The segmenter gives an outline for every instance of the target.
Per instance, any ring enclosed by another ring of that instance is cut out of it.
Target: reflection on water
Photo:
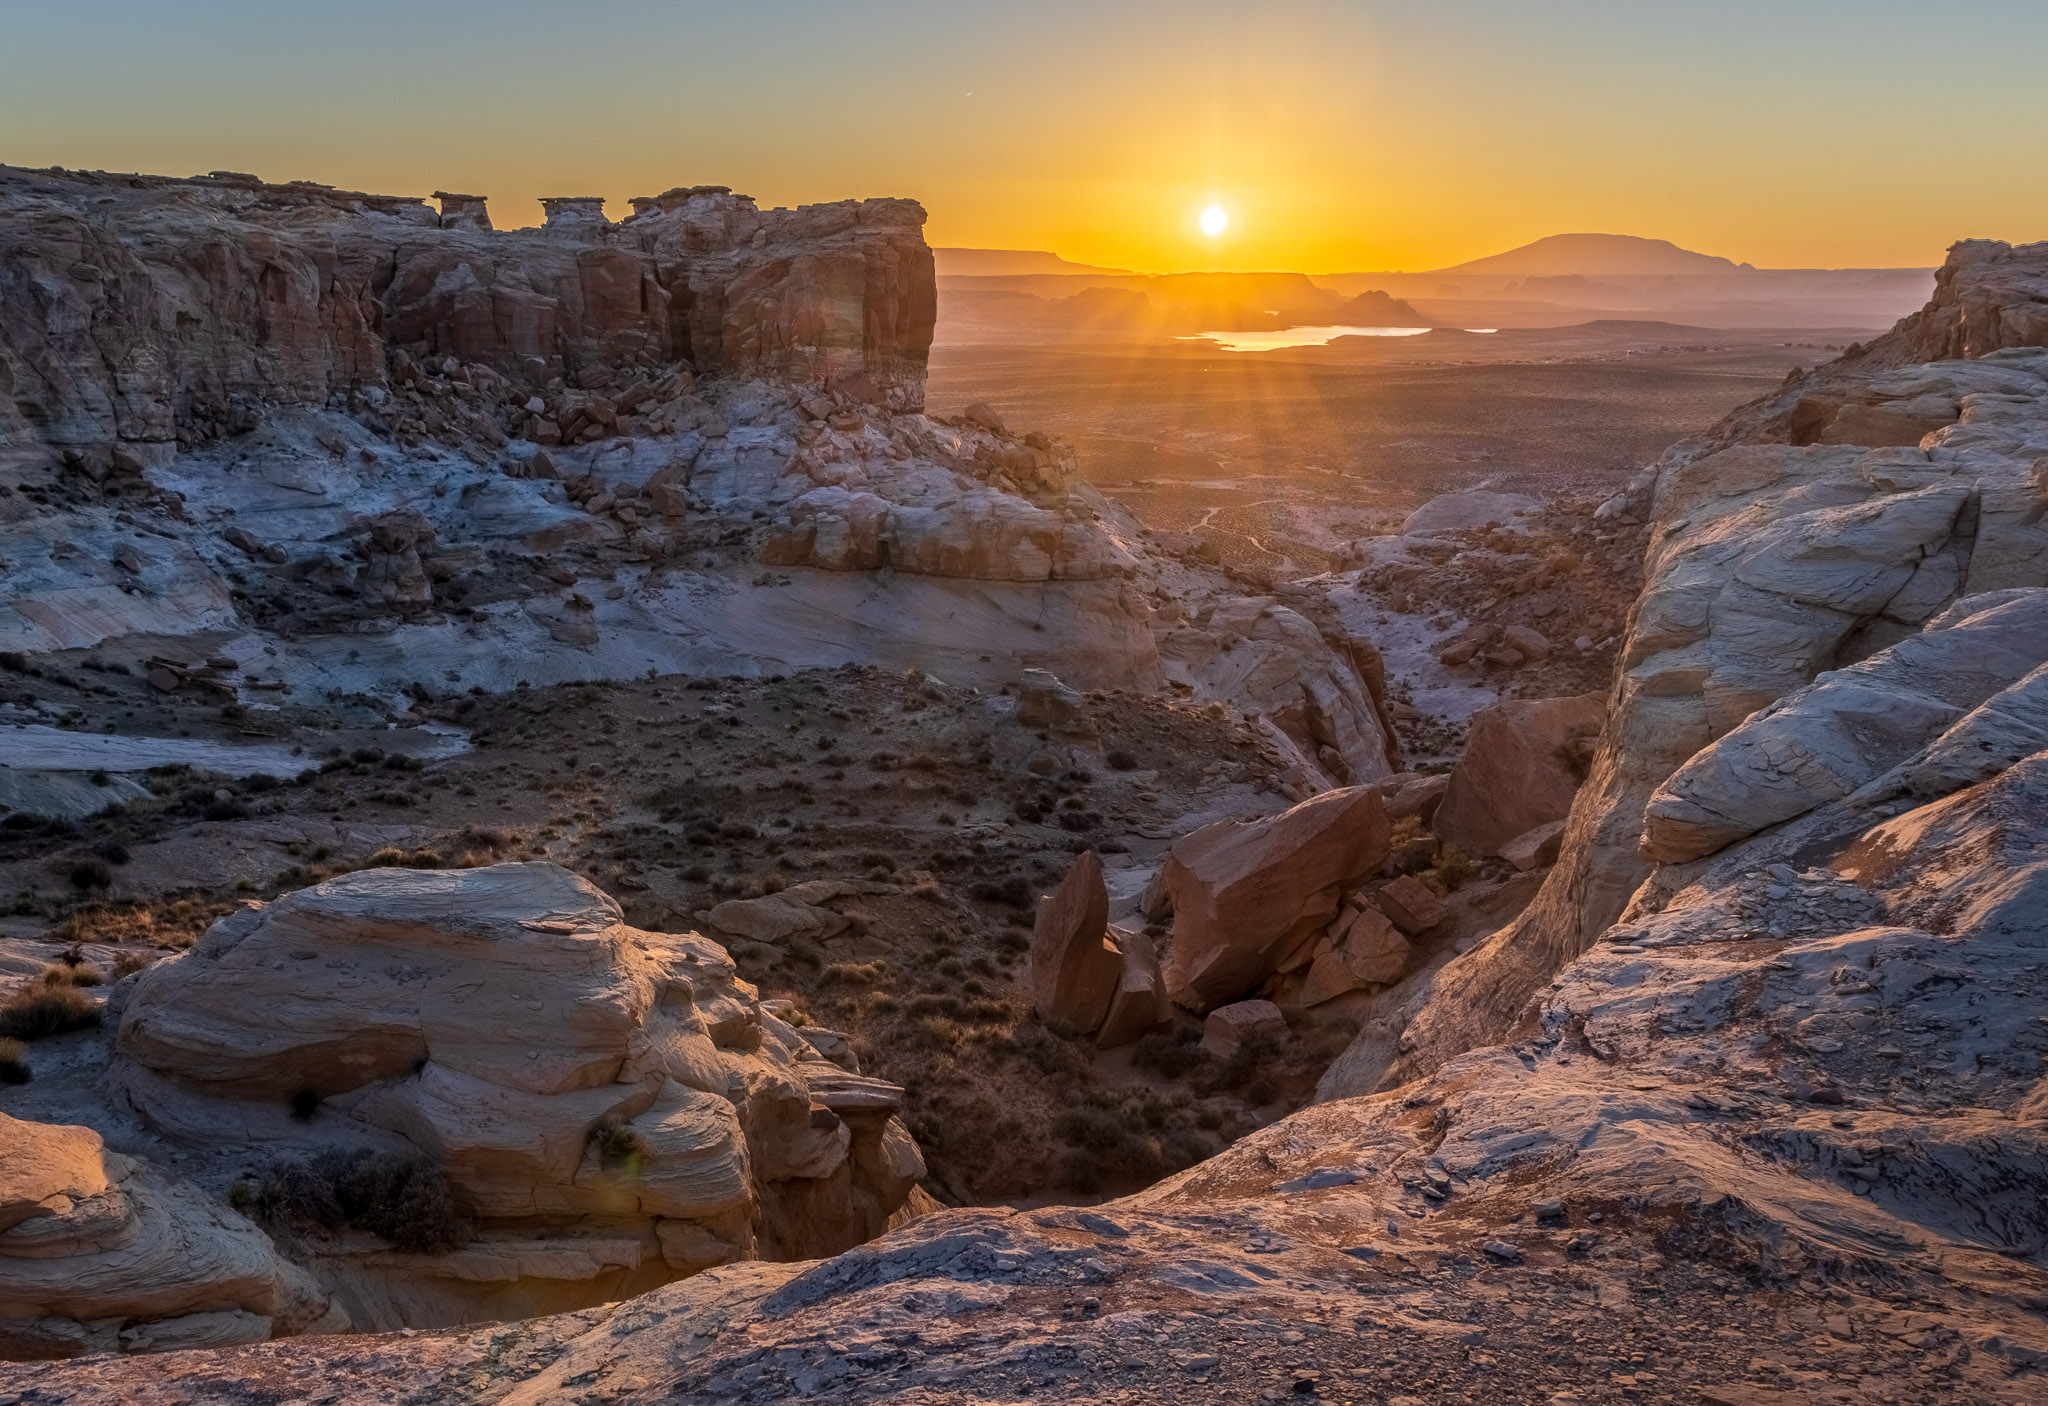
[[[1435,329],[1414,327],[1377,327],[1331,325],[1327,326],[1302,326],[1272,331],[1208,332],[1176,338],[1180,340],[1211,340],[1223,349],[1235,351],[1263,351],[1303,346],[1321,346],[1339,337],[1354,336],[1385,337],[1408,337],[1422,334]],[[1498,329],[1461,329],[1468,332],[1490,334]]]

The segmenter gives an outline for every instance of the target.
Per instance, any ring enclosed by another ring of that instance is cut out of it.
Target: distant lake
[[[1304,346],[1321,346],[1337,338],[1349,336],[1404,337],[1419,335],[1435,329],[1420,327],[1378,327],[1332,325],[1328,326],[1302,326],[1277,331],[1207,332],[1176,338],[1180,340],[1211,340],[1224,350],[1253,352]],[[1461,329],[1468,332],[1490,334],[1498,329]]]

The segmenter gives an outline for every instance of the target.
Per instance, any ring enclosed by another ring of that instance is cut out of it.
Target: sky
[[[2047,239],[2048,0],[1190,0],[1032,0],[1028,3],[819,0],[320,0],[0,0],[0,162],[187,175],[222,168],[388,193],[486,193],[500,227],[538,222],[540,195],[603,194],[620,217],[629,198],[685,184],[727,184],[770,207],[882,194],[920,198],[933,245],[1044,249],[1084,262],[1142,269],[1428,270],[1566,231],[1639,234],[1766,267],[1927,267],[1957,238]],[[1211,205],[1229,217],[1219,237],[1200,228]]]

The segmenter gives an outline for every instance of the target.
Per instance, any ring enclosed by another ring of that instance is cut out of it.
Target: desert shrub
[[[97,969],[81,961],[67,962],[47,967],[43,975],[43,982],[46,987],[69,986],[83,988],[95,987],[102,984],[102,978]]]
[[[1105,761],[1111,769],[1121,772],[1127,772],[1138,768],[1138,759],[1130,752],[1121,748],[1114,748],[1105,755]]]
[[[346,1226],[378,1234],[399,1249],[419,1253],[445,1253],[462,1245],[466,1240],[444,1170],[425,1159],[356,1149],[323,1151],[310,1162],[274,1162],[251,1191],[244,1191],[245,1205],[253,1205],[263,1216],[302,1233],[338,1230]],[[238,1194],[230,1188],[230,1205]]]
[[[1176,1079],[1211,1060],[1201,1046],[1201,1031],[1194,1026],[1183,1026],[1171,1031],[1157,1032],[1141,1037],[1132,1049],[1131,1060],[1135,1066],[1155,1071],[1165,1078]]]
[[[117,840],[109,838],[96,845],[93,851],[97,856],[111,865],[118,866],[127,864],[131,857],[130,852],[124,844]]]
[[[0,1084],[16,1085],[30,1082],[31,1072],[26,1060],[26,1047],[21,1040],[11,1038],[0,1038]]]
[[[0,1007],[0,1037],[29,1041],[98,1025],[100,1018],[99,1006],[69,983],[25,990]]]
[[[645,1145],[637,1132],[621,1124],[595,1129],[591,1138],[597,1146],[601,1160],[608,1165],[624,1164],[633,1165],[646,1155]]]
[[[407,851],[394,847],[384,847],[374,852],[366,862],[365,867],[407,867],[421,869],[436,869],[442,867],[445,861],[442,855],[431,849]]]
[[[836,963],[826,966],[820,974],[820,983],[824,985],[840,984],[865,987],[874,985],[886,975],[886,967],[876,961],[864,964],[848,963]]]
[[[1447,892],[1454,892],[1472,877],[1474,870],[1469,857],[1456,846],[1446,846],[1439,851],[1436,861],[1428,872],[1436,878]]]
[[[106,860],[97,856],[74,863],[67,871],[67,879],[73,887],[81,892],[93,892],[111,887],[113,880],[112,869]]]

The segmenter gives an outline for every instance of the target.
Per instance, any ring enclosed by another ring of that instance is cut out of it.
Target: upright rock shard
[[[1035,1008],[1041,1017],[1087,1033],[1100,1027],[1115,996],[1123,965],[1117,949],[1108,939],[1108,899],[1100,857],[1091,849],[1078,857],[1054,892],[1041,900],[1036,917],[1031,952]]]
[[[1041,1017],[1082,1034],[1096,1033],[1098,1047],[1107,1048],[1129,1043],[1168,1020],[1170,1013],[1155,947],[1145,935],[1108,925],[1108,899],[1100,856],[1092,849],[1078,857],[1057,889],[1040,901],[1032,943],[1032,973],[1036,1010]]]

